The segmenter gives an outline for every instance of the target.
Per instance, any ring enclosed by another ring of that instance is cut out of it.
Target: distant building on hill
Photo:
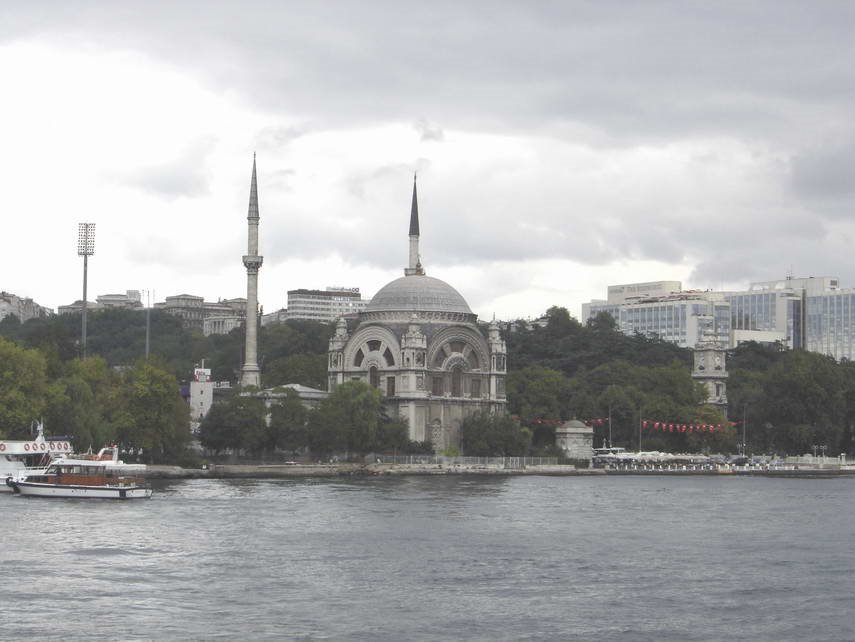
[[[8,316],[13,315],[19,319],[22,323],[35,318],[45,318],[53,313],[51,309],[39,305],[30,298],[23,298],[8,292],[2,291],[0,294],[0,320]]]
[[[328,323],[334,323],[341,316],[353,316],[364,310],[371,301],[362,299],[359,288],[348,288],[331,286],[323,290],[299,289],[287,291],[287,308],[285,312],[285,319],[313,320]]]
[[[702,340],[705,324],[711,322],[716,340],[723,346],[731,348],[748,341],[771,344],[778,343],[789,349],[803,349],[841,359],[855,359],[855,288],[841,288],[839,277],[822,277],[791,278],[751,283],[746,291],[683,291],[679,281],[669,281],[609,286],[607,300],[594,300],[582,306],[582,322],[601,312],[606,312],[614,318],[620,330],[627,334],[639,333],[664,339],[692,349]]]
[[[276,323],[283,323],[287,318],[287,308],[282,308],[274,312],[267,314],[263,314],[261,318],[261,325],[265,326]]]
[[[143,305],[141,301],[141,296],[139,290],[129,290],[124,294],[110,294],[100,295],[96,297],[96,302],[104,309],[116,308],[121,309],[142,309]]]
[[[205,302],[203,297],[187,294],[167,296],[164,301],[155,303],[154,307],[177,317],[181,319],[184,327],[200,330],[207,336],[213,334],[226,334],[243,323],[246,317],[246,298],[222,299],[216,302]]]
[[[82,313],[83,305],[83,300],[75,300],[73,303],[57,307],[57,312],[59,315],[70,314],[78,314]],[[90,312],[104,309],[104,306],[99,303],[88,301],[86,305],[88,311]]]

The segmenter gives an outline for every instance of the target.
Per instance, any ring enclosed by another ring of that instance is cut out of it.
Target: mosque
[[[414,178],[409,234],[409,262],[403,276],[385,285],[351,324],[341,317],[329,345],[329,390],[346,381],[363,380],[380,389],[389,412],[407,420],[410,440],[431,442],[437,452],[460,445],[460,427],[464,418],[478,412],[506,412],[505,380],[507,365],[506,346],[495,321],[488,326],[485,337],[478,325],[477,318],[459,292],[443,281],[426,275],[419,256],[419,218],[416,183]]]

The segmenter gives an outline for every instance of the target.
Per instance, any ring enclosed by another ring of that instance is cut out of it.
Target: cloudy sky
[[[356,286],[369,295],[400,274],[407,260],[407,232],[413,172],[418,170],[422,257],[427,273],[455,285],[481,317],[528,318],[557,303],[578,316],[581,302],[604,295],[607,284],[670,279],[689,287],[724,289],[785,276],[836,275],[855,287],[855,216],[855,4],[848,2],[437,2],[5,2],[0,7],[0,239],[0,287],[53,308],[82,295],[82,261],[76,256],[77,222],[96,222],[96,255],[89,261],[89,296],[150,288],[157,298],[186,292],[212,299],[245,296],[246,213],[253,151],[258,153],[262,267],[259,299],[268,312],[285,306],[287,289]]]

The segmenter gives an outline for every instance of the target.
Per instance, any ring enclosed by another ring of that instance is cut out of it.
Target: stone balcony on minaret
[[[259,270],[263,263],[263,257],[255,255],[246,255],[242,257],[243,264],[247,270],[247,274],[258,274]]]

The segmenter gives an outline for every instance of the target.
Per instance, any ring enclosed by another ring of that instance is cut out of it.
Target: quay
[[[580,468],[572,465],[542,464],[519,466],[506,466],[498,463],[468,464],[418,463],[407,464],[397,463],[336,463],[263,464],[213,464],[203,469],[191,469],[174,466],[149,465],[145,474],[150,479],[252,479],[349,477],[361,476],[452,475],[529,476],[533,475],[552,476],[596,476],[605,475],[618,476],[653,475],[676,476],[759,476],[777,478],[828,478],[855,475],[855,467],[782,467],[680,466],[621,467],[609,468]]]

